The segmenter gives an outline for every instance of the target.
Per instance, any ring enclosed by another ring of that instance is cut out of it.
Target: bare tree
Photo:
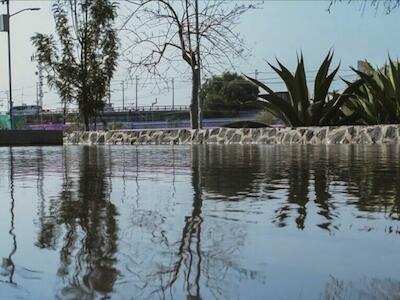
[[[125,51],[125,55],[129,63],[131,73],[145,70],[153,77],[164,78],[170,69],[178,70],[178,63],[183,62],[188,66],[191,74],[192,82],[191,109],[191,125],[193,129],[201,128],[202,110],[202,105],[199,100],[199,91],[201,83],[201,70],[208,73],[221,69],[228,64],[233,65],[234,59],[243,56],[245,49],[244,42],[241,36],[235,32],[235,26],[244,13],[260,4],[240,4],[222,0],[211,0],[201,1],[200,7],[197,0],[128,0],[130,12],[122,27],[127,33],[127,39],[131,42]]]
[[[377,10],[383,8],[384,11],[388,14],[392,12],[395,9],[400,7],[400,0],[331,0],[328,10],[330,11],[333,5],[337,3],[341,3],[344,2],[349,4],[353,2],[361,4],[361,8],[363,12],[367,6],[373,7]]]

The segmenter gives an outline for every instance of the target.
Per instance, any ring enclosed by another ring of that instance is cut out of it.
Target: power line
[[[197,0],[200,2],[220,2],[220,1],[229,3],[236,2],[248,2],[261,3],[266,1],[269,2],[273,2],[277,0]],[[12,2],[55,2],[55,0],[12,0]],[[126,2],[130,3],[130,1],[128,0],[116,0],[119,2]],[[172,2],[181,2],[181,0],[169,0]]]

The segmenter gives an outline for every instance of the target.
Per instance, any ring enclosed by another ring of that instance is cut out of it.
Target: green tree
[[[239,110],[243,108],[254,107],[258,96],[259,91],[257,86],[236,73],[226,72],[219,76],[214,76],[206,81],[202,87],[200,94],[201,99],[204,104],[205,111],[226,110]]]
[[[99,111],[103,110],[109,85],[117,65],[118,51],[118,40],[114,24],[117,8],[116,3],[108,0],[72,0],[68,1],[58,0],[53,5],[53,11],[56,27],[57,40],[53,35],[46,35],[39,33],[32,37],[33,44],[36,49],[35,58],[46,70],[49,85],[57,91],[64,105],[68,103],[78,103],[81,117],[85,125],[86,130],[89,130],[90,119],[96,116]]]

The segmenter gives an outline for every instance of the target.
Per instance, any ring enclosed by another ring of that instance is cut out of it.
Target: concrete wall
[[[66,135],[64,138],[64,144],[276,144],[365,144],[400,143],[400,125],[379,125],[375,126],[356,126],[322,127],[276,128],[244,129],[214,128],[199,130],[178,129],[170,130],[144,130],[138,131],[130,130],[126,130],[102,132],[74,132]]]
[[[63,131],[52,131],[36,130],[0,130],[0,146],[26,146],[49,145],[63,145]]]

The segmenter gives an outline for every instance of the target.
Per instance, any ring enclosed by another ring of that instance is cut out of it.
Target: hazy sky
[[[326,12],[330,1],[280,1],[266,1],[262,9],[250,11],[243,18],[237,29],[245,37],[248,46],[253,52],[246,62],[242,62],[237,71],[252,75],[257,68],[260,73],[259,78],[264,79],[278,90],[284,89],[264,61],[273,61],[276,57],[292,69],[296,63],[296,53],[301,50],[304,54],[309,73],[312,77],[329,48],[335,49],[335,63],[341,62],[341,74],[347,79],[354,78],[349,70],[350,65],[356,66],[358,60],[367,59],[375,65],[380,65],[384,63],[389,53],[396,59],[400,54],[400,9],[389,15],[368,8],[363,14],[358,3],[349,6],[345,4],[336,5],[330,13]],[[51,12],[51,1],[47,0],[38,1],[32,0],[11,0],[11,8],[12,12],[29,7],[40,7],[41,11],[25,12],[12,18],[11,23],[12,45],[13,85],[15,105],[26,104],[34,104],[36,100],[36,65],[30,60],[33,50],[29,38],[36,32],[49,33],[53,31],[53,20]],[[0,110],[7,109],[5,92],[8,88],[7,57],[7,44],[6,33],[0,33],[0,106]],[[139,88],[139,105],[150,105],[157,97],[159,104],[171,104],[171,91],[165,91],[161,93],[150,84]],[[189,77],[176,76],[175,104],[190,104],[190,83],[184,81]],[[112,100],[115,106],[122,106],[121,80],[128,78],[125,65],[121,64],[113,85]],[[44,107],[60,107],[57,95],[49,91],[46,85],[45,90]],[[134,103],[135,93],[134,85],[127,80],[125,84],[126,103]],[[5,13],[5,5],[0,5],[0,13]],[[333,85],[338,89],[343,85],[338,81]]]

